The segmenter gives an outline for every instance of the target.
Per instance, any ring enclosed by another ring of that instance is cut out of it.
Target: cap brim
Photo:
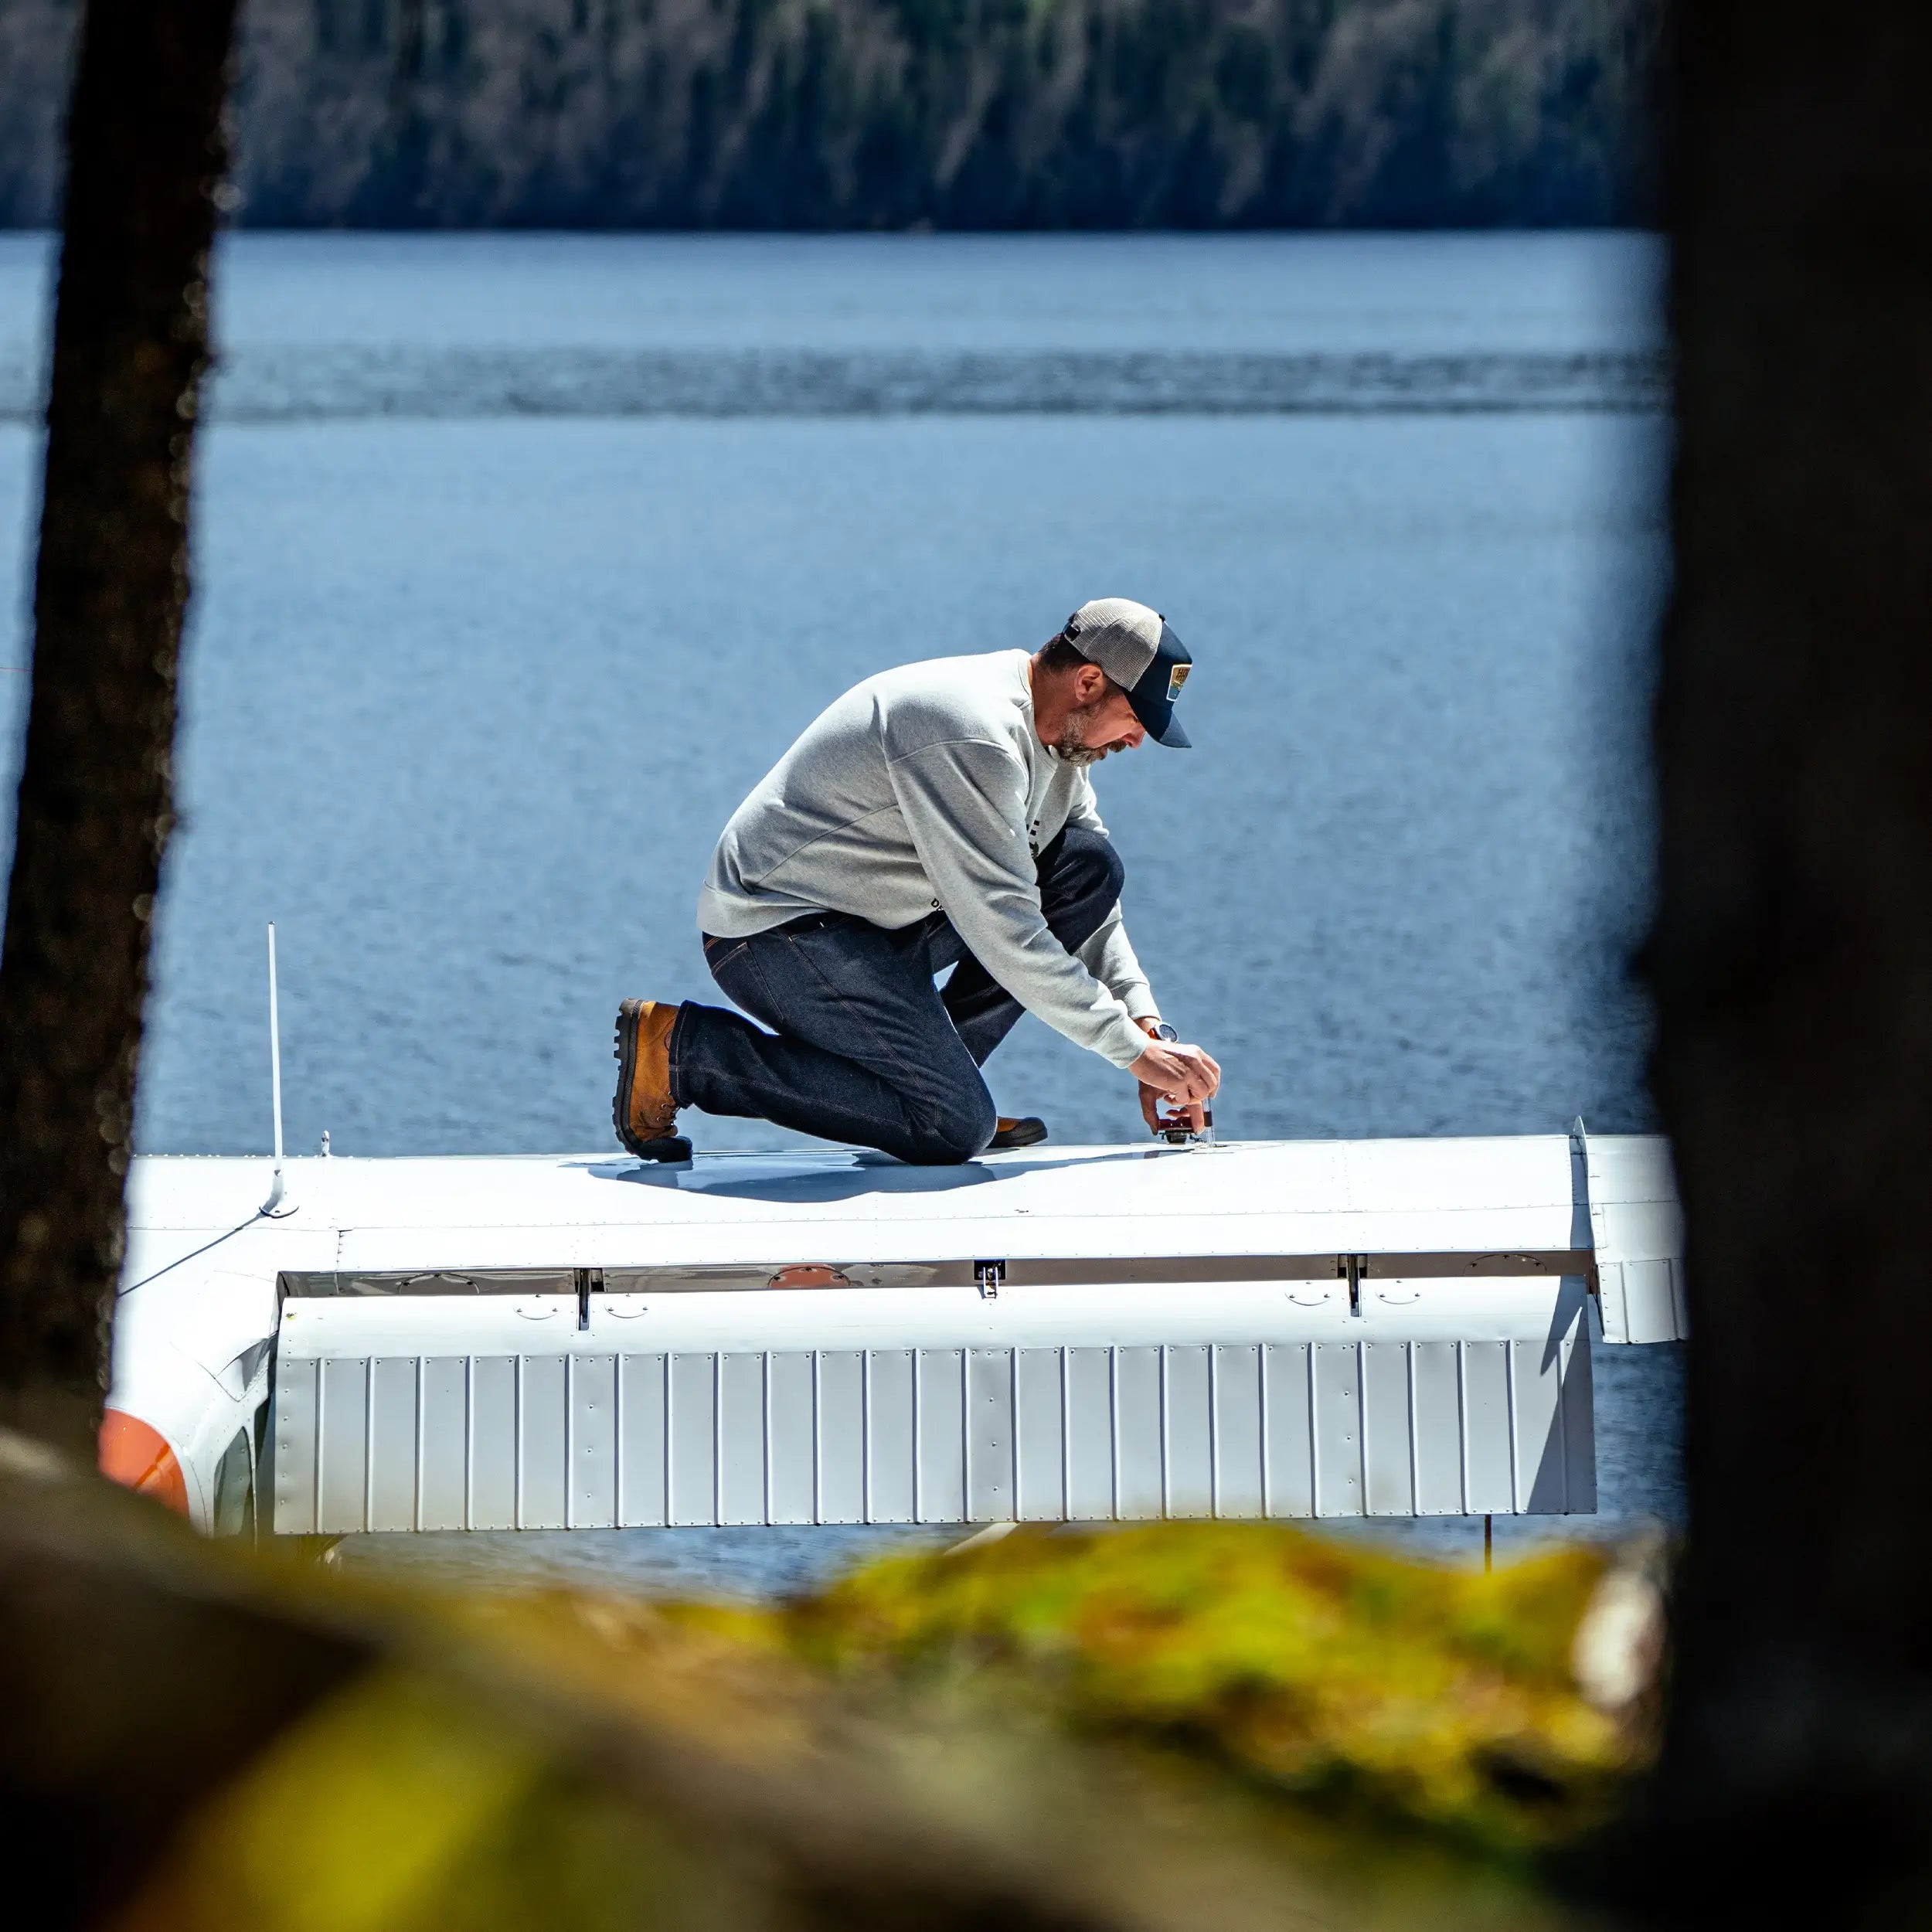
[[[1170,712],[1164,723],[1157,727],[1154,723],[1144,717],[1141,720],[1151,739],[1165,747],[1178,749],[1192,748],[1192,742],[1179,721]]]
[[[1192,742],[1175,716],[1175,699],[1192,664],[1191,654],[1163,621],[1157,652],[1138,682],[1128,693],[1129,705],[1151,738],[1168,748],[1190,748]]]

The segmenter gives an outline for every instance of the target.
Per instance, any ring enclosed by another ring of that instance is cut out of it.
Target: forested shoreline
[[[1648,104],[1658,64],[1658,0],[247,0],[236,101],[236,220],[255,226],[839,229],[1218,228],[1606,225],[1650,219],[1655,198]],[[0,226],[45,226],[59,213],[59,145],[74,0],[0,0]]]

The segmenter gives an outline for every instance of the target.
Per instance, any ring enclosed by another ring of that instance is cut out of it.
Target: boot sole
[[[989,1144],[988,1151],[1012,1151],[1039,1144],[1049,1138],[1049,1131],[1044,1122],[1036,1117],[1027,1117],[1016,1121],[1012,1129],[996,1134]]]
[[[621,1005],[616,1025],[614,1056],[619,1063],[619,1073],[613,1103],[612,1118],[617,1138],[625,1150],[639,1159],[662,1162],[689,1162],[693,1152],[689,1139],[679,1134],[640,1141],[629,1129],[628,1100],[634,1075],[638,1012],[645,1002],[627,998]]]

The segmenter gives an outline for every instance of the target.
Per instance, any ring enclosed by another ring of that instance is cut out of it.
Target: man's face
[[[1145,740],[1146,730],[1133,712],[1126,692],[1094,667],[1082,669],[1074,693],[1077,701],[1055,748],[1063,760],[1077,765],[1092,765],[1114,752],[1134,749]]]

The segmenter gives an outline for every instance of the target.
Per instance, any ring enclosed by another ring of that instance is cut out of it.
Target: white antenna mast
[[[270,921],[267,926],[269,1009],[271,1054],[271,1085],[274,1121],[274,1164],[270,1192],[257,1213],[274,1219],[294,1212],[292,1202],[286,1204],[283,1166],[284,1152],[275,925]]]

